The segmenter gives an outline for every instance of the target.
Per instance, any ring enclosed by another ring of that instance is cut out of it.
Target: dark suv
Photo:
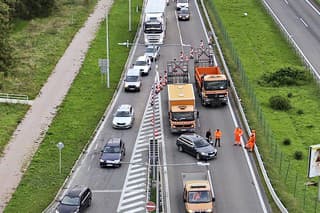
[[[176,146],[177,145],[180,152],[184,151],[194,156],[199,160],[204,159],[202,160],[207,160],[212,159],[217,157],[217,149],[216,149],[205,140],[202,136],[192,133],[190,134],[183,134],[179,136],[176,142]]]
[[[92,193],[90,189],[88,187],[80,186],[75,186],[65,194],[62,200],[60,200],[59,204],[56,209],[55,213],[64,213],[83,212],[85,208],[89,207],[91,204],[92,197]]]
[[[108,166],[112,167],[117,166],[115,167],[120,167],[121,165],[121,159],[122,161],[125,155],[125,145],[123,141],[119,138],[110,138],[106,143],[102,151],[101,150],[100,161],[100,167],[108,167]]]

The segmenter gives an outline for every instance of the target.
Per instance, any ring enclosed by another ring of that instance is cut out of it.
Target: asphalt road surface
[[[87,152],[80,161],[79,166],[70,180],[67,188],[76,185],[88,185],[93,191],[93,198],[91,207],[86,212],[145,212],[146,195],[145,190],[147,170],[146,164],[148,149],[148,140],[153,136],[150,121],[150,114],[152,109],[148,103],[151,89],[155,76],[155,63],[153,63],[153,69],[149,76],[143,77],[143,85],[141,91],[136,93],[127,93],[121,88],[97,136],[88,148]],[[233,133],[235,126],[235,119],[230,105],[225,107],[209,108],[202,107],[197,96],[197,107],[200,112],[200,125],[196,133],[203,135],[208,128],[214,129],[219,128],[223,131],[222,144],[218,151],[218,159],[210,161],[209,168],[213,176],[213,182],[216,198],[216,211],[229,213],[236,212],[266,212],[265,195],[261,193],[259,182],[252,169],[251,156],[241,147],[233,147]],[[206,41],[205,35],[195,2],[191,0],[190,7],[192,15],[190,21],[182,22],[177,21],[175,9],[172,2],[167,9],[167,34],[165,43],[161,48],[161,56],[158,62],[158,70],[161,75],[165,69],[167,61],[179,57],[180,50],[186,53],[191,49],[188,45],[198,47],[201,39]],[[156,114],[155,123],[160,132],[158,139],[163,146],[166,154],[162,160],[168,164],[177,164],[196,163],[196,159],[184,153],[179,153],[175,144],[177,136],[171,134],[168,127],[167,108],[167,93],[165,88],[156,101]],[[166,188],[169,189],[167,213],[185,212],[182,198],[182,185],[181,172],[206,171],[206,168],[197,166],[182,166],[167,167],[168,176],[163,179],[168,180]],[[104,140],[113,136],[120,137],[125,141],[126,149],[125,163],[119,168],[110,168],[102,169],[99,165],[99,155],[104,144]],[[112,115],[117,106],[125,103],[132,104],[135,110],[136,119],[133,128],[126,130],[116,130],[111,127]],[[129,63],[144,53],[143,36],[140,31],[140,37]],[[190,75],[193,83],[193,70],[192,61],[190,61]]]
[[[298,1],[290,0],[265,0],[269,5],[280,21],[306,57],[312,65],[319,75],[320,73],[320,33],[320,12],[319,7],[313,4],[311,0],[302,0]]]

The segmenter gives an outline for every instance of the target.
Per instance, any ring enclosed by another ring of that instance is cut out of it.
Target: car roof
[[[154,45],[147,45],[146,48],[151,48],[158,47],[160,46]]]
[[[88,190],[88,187],[76,185],[77,186],[75,186],[66,193],[66,195],[72,197],[76,197],[80,196],[80,194],[86,190],[87,188]]]
[[[198,139],[202,138],[203,140],[203,137],[194,133],[186,133],[181,135],[180,134],[179,138],[182,137],[188,138],[189,139],[193,141],[197,139]]]
[[[136,68],[132,67],[134,68],[129,68],[127,72],[127,75],[131,76],[129,75],[135,76],[135,75],[139,76],[140,74],[140,72],[138,68]]]
[[[139,56],[136,61],[144,61],[148,60],[148,57],[144,55],[143,56]]]
[[[106,146],[119,146],[121,139],[121,138],[116,137],[114,138],[109,138],[106,143]]]
[[[119,106],[117,110],[118,111],[129,111],[132,106],[129,104],[123,104]]]

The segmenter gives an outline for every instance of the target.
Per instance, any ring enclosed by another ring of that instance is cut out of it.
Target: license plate
[[[113,164],[108,164],[105,166],[113,166]]]

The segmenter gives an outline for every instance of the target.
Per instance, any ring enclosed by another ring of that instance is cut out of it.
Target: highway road
[[[79,164],[66,187],[69,188],[75,185],[88,185],[93,191],[93,198],[91,207],[86,212],[145,212],[146,193],[145,195],[147,168],[148,141],[152,136],[152,129],[150,119],[152,109],[148,103],[152,86],[155,76],[155,63],[149,76],[143,77],[143,84],[141,92],[133,93],[126,93],[121,86],[97,135],[86,152],[81,158]],[[224,107],[210,108],[202,107],[197,96],[197,107],[200,112],[200,125],[196,133],[203,135],[208,128],[214,129],[219,128],[223,131],[222,146],[218,150],[218,159],[210,161],[209,168],[213,176],[213,181],[216,197],[216,211],[229,213],[234,212],[268,212],[269,206],[258,179],[255,173],[255,166],[252,160],[252,154],[240,147],[233,146],[233,132],[236,125],[236,119],[230,105]],[[168,20],[167,25],[168,29],[165,44],[161,48],[161,56],[158,63],[160,75],[166,68],[166,61],[179,57],[179,51],[188,52],[190,48],[186,45],[198,46],[201,39],[206,41],[205,33],[195,2],[191,0],[190,4],[192,16],[190,21],[182,22],[177,21],[175,9],[173,3],[167,8]],[[155,123],[161,134],[157,137],[166,154],[162,160],[168,164],[177,164],[196,163],[196,159],[184,153],[178,152],[175,142],[178,135],[171,134],[168,127],[167,108],[167,93],[165,88],[156,99],[156,112]],[[168,212],[184,212],[182,196],[182,185],[181,172],[203,171],[207,169],[199,166],[187,166],[170,166],[166,168],[168,172],[166,189],[169,189]],[[99,165],[99,156],[105,140],[113,136],[122,138],[126,145],[125,163],[119,168],[114,168],[101,169]],[[112,115],[117,106],[124,103],[131,103],[135,109],[136,119],[133,128],[126,130],[116,130],[111,127]],[[134,46],[133,54],[129,59],[129,64],[144,52],[143,37],[140,31],[138,39],[138,45]],[[192,61],[190,61],[190,76],[193,76]]]
[[[312,65],[316,71],[320,74],[320,34],[320,11],[316,4],[312,3],[312,0],[303,0],[299,1],[291,0],[265,0],[272,9],[275,14],[291,36],[306,57]]]

